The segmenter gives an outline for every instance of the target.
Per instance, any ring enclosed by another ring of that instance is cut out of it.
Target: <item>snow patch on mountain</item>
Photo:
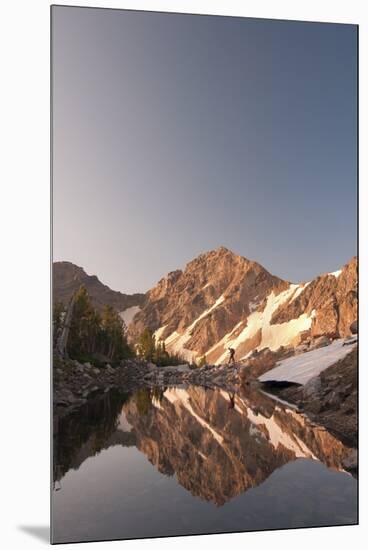
[[[313,317],[316,315],[314,309],[311,314],[303,314],[297,318],[284,323],[271,325],[266,323],[264,327],[262,327],[262,340],[257,349],[259,350],[266,347],[273,351],[277,350],[280,346],[286,346],[292,343],[293,340],[302,332],[309,329],[311,326]]]
[[[123,311],[122,310],[119,314],[120,316],[123,320],[126,326],[130,324],[134,317],[141,309],[139,306],[132,306]]]
[[[163,407],[162,407],[160,399],[154,396],[152,398],[152,405],[158,409],[163,409]]]
[[[299,333],[310,328],[314,314],[312,311],[311,315],[303,314],[300,317],[281,324],[271,324],[271,319],[274,312],[280,305],[294,298],[295,293],[300,290],[300,285],[292,284],[288,289],[276,295],[273,290],[268,296],[265,308],[262,312],[258,311],[253,312],[248,318],[246,326],[237,337],[231,339],[230,335],[234,333],[234,329],[227,335],[223,338],[221,342],[224,346],[236,349],[244,342],[250,338],[254,337],[259,330],[261,330],[261,341],[256,349],[260,350],[266,347],[270,348],[272,351],[276,350],[281,346],[289,345]],[[223,362],[228,354],[227,350],[217,359],[217,364]]]
[[[309,282],[302,284],[298,285],[298,287],[294,294],[293,295],[290,301],[294,301],[307,287],[310,283],[311,282]]]
[[[162,335],[167,326],[168,325],[165,325],[161,327],[154,332],[154,336],[156,341],[157,342],[162,339]]]
[[[212,306],[203,312],[199,317],[194,320],[191,324],[183,333],[179,333],[175,331],[165,339],[165,345],[167,350],[172,353],[180,353],[187,360],[191,361],[198,353],[185,349],[185,345],[191,338],[193,329],[199,321],[208,315],[225,300],[224,295],[221,295],[215,302]],[[156,331],[155,335],[160,331],[161,335],[165,327],[162,327]]]
[[[335,277],[336,278],[338,278],[342,272],[342,269],[341,269],[339,270],[338,270],[334,272],[329,273],[329,275],[331,275]]]
[[[256,310],[260,303],[261,302],[257,301],[258,296],[256,297],[255,298],[253,302],[252,300],[249,304],[249,310],[251,313]]]

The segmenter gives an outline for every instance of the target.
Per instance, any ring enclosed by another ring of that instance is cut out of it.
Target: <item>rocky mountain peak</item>
[[[73,277],[78,278],[83,278],[87,276],[85,270],[81,267],[68,261],[60,261],[54,263],[54,268],[56,265],[56,277],[65,277],[69,278]]]
[[[100,308],[107,303],[119,311],[129,311],[126,320],[130,340],[134,342],[147,327],[153,331],[157,340],[164,340],[168,352],[181,354],[184,360],[197,360],[205,355],[208,362],[219,363],[226,361],[229,347],[236,349],[236,361],[245,359],[253,352],[268,348],[272,351],[299,345],[303,340],[325,336],[331,339],[351,335],[351,326],[357,318],[357,258],[353,257],[347,264],[337,271],[320,275],[309,282],[294,284],[274,276],[258,263],[235,253],[222,246],[201,254],[188,263],[184,268],[172,271],[164,277],[145,295],[140,294],[128,295],[113,291],[101,283],[97,277],[88,275],[82,268],[69,262],[55,262],[53,275],[54,287],[54,300],[60,300],[66,303],[81,284],[85,285],[95,305]]]
[[[224,247],[203,253],[188,263],[183,270],[177,270],[160,280],[156,287],[149,291],[146,306],[135,317],[129,331],[133,341],[147,325],[153,331],[158,331],[156,336],[165,339],[173,335],[168,345],[179,352],[179,342],[184,343],[186,348],[197,353],[203,353],[225,335],[242,317],[246,318],[252,310],[259,304],[273,287],[278,293],[287,283],[272,275],[259,264],[234,253]]]
[[[239,255],[223,246],[219,247],[202,253],[192,260],[186,265],[186,269],[190,269],[196,266],[208,266],[215,263],[218,264],[222,262],[229,262],[233,263],[240,262],[244,264],[247,263],[253,263],[244,257]]]
[[[357,262],[355,257],[339,271],[321,275],[308,283],[293,284],[270,274],[264,267],[221,246],[201,254],[186,265],[184,269],[171,272],[149,291],[147,301],[142,309],[134,318],[129,328],[129,336],[134,341],[147,326],[155,333],[156,338],[164,340],[167,349],[174,353],[179,353],[187,360],[196,360],[205,354],[209,362],[222,362],[226,360],[228,346],[236,349],[237,360],[241,360],[254,351],[266,348],[275,351],[282,347],[297,346],[304,338],[313,338],[323,335],[334,338],[349,335],[352,322],[357,318]]]
[[[252,270],[257,275],[263,273],[265,277],[273,277],[270,273],[259,264],[242,256],[237,254],[221,245],[219,248],[202,253],[187,264],[184,270],[183,275],[187,277],[191,276],[199,278],[200,283],[205,285],[209,283],[216,286],[217,281],[228,285]]]

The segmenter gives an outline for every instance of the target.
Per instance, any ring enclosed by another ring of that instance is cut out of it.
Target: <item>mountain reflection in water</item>
[[[312,424],[304,415],[258,391],[246,389],[237,394],[191,386],[171,388],[142,389],[131,395],[111,391],[86,404],[83,408],[55,421],[54,434],[54,487],[53,510],[54,542],[198,533],[351,523],[356,523],[356,480],[342,470],[342,461],[349,451],[341,442],[323,428]],[[275,498],[273,494],[260,495],[275,476],[278,480],[278,498],[284,498],[282,508],[267,514],[267,508]],[[310,511],[308,492],[314,481],[316,487],[310,497],[324,504],[324,509]],[[143,498],[152,501],[149,520],[140,518]],[[247,517],[237,497],[246,493],[250,495],[247,499]],[[168,526],[167,522],[173,497],[177,512]],[[294,499],[298,487],[301,493],[299,507],[296,511]],[[140,460],[144,455],[154,467],[153,472]],[[253,505],[255,514],[252,520],[249,510]],[[143,496],[140,484],[147,481]],[[262,501],[261,513],[255,511]],[[88,469],[96,469],[95,473],[88,473]],[[116,494],[118,484],[122,493]],[[132,482],[138,475],[140,481]],[[231,505],[231,515],[226,511]],[[197,525],[199,516],[203,520]]]

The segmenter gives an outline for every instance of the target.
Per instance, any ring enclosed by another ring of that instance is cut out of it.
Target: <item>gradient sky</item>
[[[258,261],[274,274],[296,282],[309,279],[322,272],[337,270],[356,253],[356,155],[357,147],[356,26],[326,24],[62,7],[53,7],[53,142],[54,260],[70,260],[118,291],[146,291],[168,272],[181,267],[200,253],[222,245],[245,257]]]

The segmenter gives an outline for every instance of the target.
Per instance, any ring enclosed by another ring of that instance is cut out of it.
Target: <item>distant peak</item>
[[[85,273],[85,270],[80,266],[69,261],[64,260],[62,261],[57,261],[53,262],[53,266],[54,266],[60,269],[60,268],[65,269],[82,272]]]

